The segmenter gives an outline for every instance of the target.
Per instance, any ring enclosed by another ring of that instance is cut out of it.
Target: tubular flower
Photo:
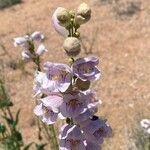
[[[111,131],[112,131],[110,127],[106,122],[106,121],[99,119],[94,120],[96,119],[89,121],[88,120],[82,129],[83,131],[83,133],[85,136],[86,141],[90,141],[91,143],[98,144],[102,144],[104,140],[104,138],[108,137],[110,135]]]
[[[86,102],[85,96],[81,93],[78,93],[74,94],[65,94],[63,97],[63,102],[60,108],[60,111],[64,117],[70,117],[74,118],[81,114],[86,108],[87,110],[87,106],[85,104],[85,100]]]
[[[38,48],[37,49],[36,54],[39,56],[43,55],[44,53],[48,51],[43,44],[40,44]]]
[[[95,112],[96,114],[98,110],[98,105],[102,103],[102,101],[97,99],[96,97],[95,99],[96,92],[94,90],[90,90],[90,89],[84,92],[84,94],[88,97],[87,102],[87,106],[90,111],[94,116]]]
[[[23,48],[22,57],[23,60],[29,60],[37,56],[34,55],[40,56],[45,52],[47,51],[44,45],[40,43],[43,41],[44,37],[45,36],[38,31],[36,31],[34,32],[31,34],[25,35],[24,37],[20,37],[14,38],[14,45],[15,47],[20,46],[24,47]],[[39,44],[38,48],[37,48],[35,52],[35,46],[34,42],[38,42]]]
[[[86,150],[83,140],[83,137],[81,131],[79,127],[75,125],[64,125],[61,130],[60,141],[60,150]]]
[[[52,124],[56,122],[58,116],[59,110],[59,108],[62,102],[62,97],[56,95],[53,95],[46,97],[42,99],[41,98],[41,103],[34,108],[34,113],[41,118],[42,121],[48,124]]]
[[[86,57],[84,58],[80,58],[76,60],[73,64],[71,68],[72,68],[72,70],[73,74],[77,76],[79,78],[84,81],[89,80],[98,80],[100,76],[100,71],[97,69],[96,64],[97,66],[99,62],[98,58],[94,57]]]
[[[44,68],[46,72],[47,76],[48,79],[53,83],[54,87],[60,91],[61,92],[65,92],[69,87],[71,83],[72,77],[72,75],[70,67],[68,65],[56,63],[47,62],[44,64]]]
[[[44,36],[40,31],[36,31],[32,33],[31,36],[30,36],[33,41],[42,42],[40,41],[44,40],[45,37]]]
[[[35,77],[34,85],[33,89],[35,96],[39,95],[44,94],[48,95],[52,93],[56,93],[60,92],[55,88],[55,85],[53,81],[49,80],[46,74],[46,73],[41,72],[37,71],[36,70]]]
[[[86,145],[86,150],[101,150],[101,149],[100,145],[96,144],[94,144],[88,141],[84,141],[85,147]]]

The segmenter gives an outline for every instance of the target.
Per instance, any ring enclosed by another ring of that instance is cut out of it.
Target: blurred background
[[[144,150],[142,135],[146,134],[140,132],[140,120],[146,118],[150,118],[150,0],[84,0],[92,9],[92,16],[91,20],[80,28],[80,32],[82,40],[82,56],[93,55],[100,57],[100,62],[99,67],[103,73],[100,80],[93,83],[93,87],[96,91],[98,96],[103,102],[99,107],[98,115],[107,119],[113,130],[113,134],[104,142],[102,149],[105,150]],[[35,66],[31,63],[23,63],[21,60],[21,52],[20,48],[14,48],[12,38],[36,31],[41,31],[45,36],[45,44],[48,51],[47,53],[43,55],[42,63],[46,61],[59,62],[67,62],[67,58],[63,50],[62,45],[64,40],[54,29],[51,22],[51,17],[55,9],[60,6],[70,9],[76,9],[82,1],[78,0],[23,0],[18,4],[19,0],[13,0],[16,5],[10,6],[12,3],[8,0],[4,3],[5,0],[0,0],[0,66],[3,70],[8,91],[14,104],[12,111],[16,113],[17,108],[21,108],[20,121],[19,128],[23,134],[24,142],[29,144],[29,141],[36,141],[37,137],[37,127],[35,124],[35,118],[33,113],[34,101],[32,88],[33,86],[33,78]]]

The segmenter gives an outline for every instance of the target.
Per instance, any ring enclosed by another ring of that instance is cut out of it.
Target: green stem
[[[51,149],[52,150],[59,150],[58,142],[57,141],[57,137],[55,131],[54,125],[46,126],[43,122],[42,125],[46,133],[49,140],[50,145]],[[39,56],[35,56],[35,59],[33,59],[34,63],[37,65],[38,71],[41,71],[40,64],[40,57]],[[41,129],[39,119],[38,121],[37,119],[38,123],[39,132],[41,132]]]
[[[58,144],[55,130],[54,125],[49,125],[48,127],[50,132],[51,138],[50,137],[50,142],[51,150],[59,150],[59,148]]]

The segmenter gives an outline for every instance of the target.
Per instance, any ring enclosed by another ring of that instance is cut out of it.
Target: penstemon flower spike
[[[80,37],[80,33],[78,31],[79,27],[89,21],[91,17],[91,9],[86,3],[82,3],[77,9],[76,11],[65,9],[67,8],[59,7],[57,8],[52,16],[52,22],[55,29],[59,34],[64,36],[65,38],[63,45],[64,50],[66,54],[69,58],[69,64],[53,63],[48,61],[44,63],[43,72],[41,71],[40,64],[40,57],[46,50],[45,46],[40,44],[36,52],[35,51],[34,41],[40,42],[45,37],[37,32],[30,35],[23,37],[16,38],[14,45],[17,46],[17,45],[22,46],[26,51],[21,55],[27,60],[31,59],[38,67],[38,73],[36,70],[35,77],[34,91],[35,97],[39,97],[38,104],[34,109],[34,113],[38,116],[41,121],[49,125],[51,133],[54,135],[53,139],[50,144],[54,145],[53,150],[58,150],[56,137],[53,124],[57,121],[58,118],[62,119],[66,118],[66,124],[61,128],[59,138],[60,142],[59,147],[60,150],[98,150],[106,137],[110,135],[112,130],[106,121],[101,119],[94,114],[98,111],[98,106],[102,102],[95,97],[95,92],[90,89],[90,83],[94,80],[98,80],[101,74],[97,66],[99,63],[99,59],[93,56],[87,57],[76,58],[81,51]]]

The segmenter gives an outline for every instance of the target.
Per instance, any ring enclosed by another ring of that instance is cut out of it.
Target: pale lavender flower
[[[86,57],[84,58],[80,58],[76,60],[73,64],[71,68],[72,68],[73,74],[74,74],[79,78],[84,81],[89,80],[98,80],[100,76],[100,72],[96,66],[97,64],[98,66],[99,61],[97,57]]]
[[[99,119],[94,120],[96,119],[89,121],[86,122],[88,123],[83,126],[85,127],[82,127],[83,133],[85,137],[86,141],[89,141],[97,145],[98,144],[102,144],[104,140],[104,138],[108,137],[112,131],[112,130],[108,124],[107,125],[106,121]]]
[[[44,45],[42,44],[39,43],[41,43],[44,38],[44,35],[42,34],[38,31],[36,31],[29,35],[25,35],[24,37],[20,37],[14,38],[14,44],[15,48],[17,46],[22,46],[24,50],[24,51],[28,51],[28,53],[29,55],[29,52],[33,54],[32,51],[35,51],[36,48],[35,45],[34,41],[39,42],[37,43],[41,45],[39,45],[35,53],[40,56],[41,55],[45,52],[47,51]],[[22,53],[24,59],[28,58],[27,53],[27,52],[23,52],[23,55]],[[30,56],[31,58],[31,55]]]
[[[32,54],[29,52],[31,51],[25,50],[23,51],[22,51],[21,55],[22,53],[22,59],[25,60],[30,60],[32,58]]]
[[[38,48],[37,49],[36,54],[40,56],[44,54],[46,51],[47,53],[47,50],[43,44],[40,44]]]
[[[81,111],[81,114],[74,118],[74,122],[75,122],[80,125],[80,123],[81,125],[83,121],[84,122],[89,119],[90,119],[91,116],[92,118],[92,113],[88,110],[90,109],[85,108],[83,111],[82,113]]]
[[[72,74],[69,66],[65,64],[62,64],[56,63],[47,62],[44,64],[44,68],[46,72],[48,79],[53,82],[54,85],[56,89],[57,89],[61,92],[65,92],[69,87],[71,83],[72,78]]]
[[[85,147],[86,145],[86,150],[101,150],[101,148],[99,144],[95,144],[88,141],[84,141]]]
[[[44,94],[48,95],[52,93],[56,93],[60,92],[55,88],[55,82],[48,79],[47,74],[42,72],[36,71],[35,73],[35,77],[33,90],[35,95],[33,96],[36,96],[40,94]]]
[[[68,30],[64,27],[60,25],[60,24],[57,18],[57,13],[59,9],[59,6],[55,11],[52,17],[52,22],[55,29],[59,34],[65,37],[67,37],[69,34]]]
[[[60,150],[86,150],[83,140],[83,137],[81,131],[79,127],[75,125],[64,125],[61,130],[60,141]]]
[[[41,32],[37,31],[34,32],[30,35],[32,36],[30,36],[33,41],[41,42],[44,38],[44,36]]]
[[[14,39],[14,45],[15,47],[20,46],[27,48],[29,47],[29,45],[27,39],[28,38],[22,37],[17,37],[15,38]]]
[[[42,99],[41,98],[41,103],[34,108],[34,113],[41,118],[41,119],[44,123],[51,124],[55,123],[57,119],[59,111],[59,108],[62,103],[62,97],[55,95],[51,95],[47,97],[46,97]]]
[[[84,109],[88,109],[87,108],[85,100],[86,102],[86,98],[84,94],[82,93],[76,93],[74,94],[64,94],[63,98],[63,102],[60,108],[60,110],[61,114],[65,117],[70,117],[74,118],[78,116],[84,111],[86,110]]]
[[[87,102],[87,106],[91,113],[93,114],[97,113],[98,109],[98,104],[99,106],[102,102],[102,101],[96,98],[96,92],[93,90],[89,90],[91,89],[88,90],[84,92],[83,93],[88,97]]]

